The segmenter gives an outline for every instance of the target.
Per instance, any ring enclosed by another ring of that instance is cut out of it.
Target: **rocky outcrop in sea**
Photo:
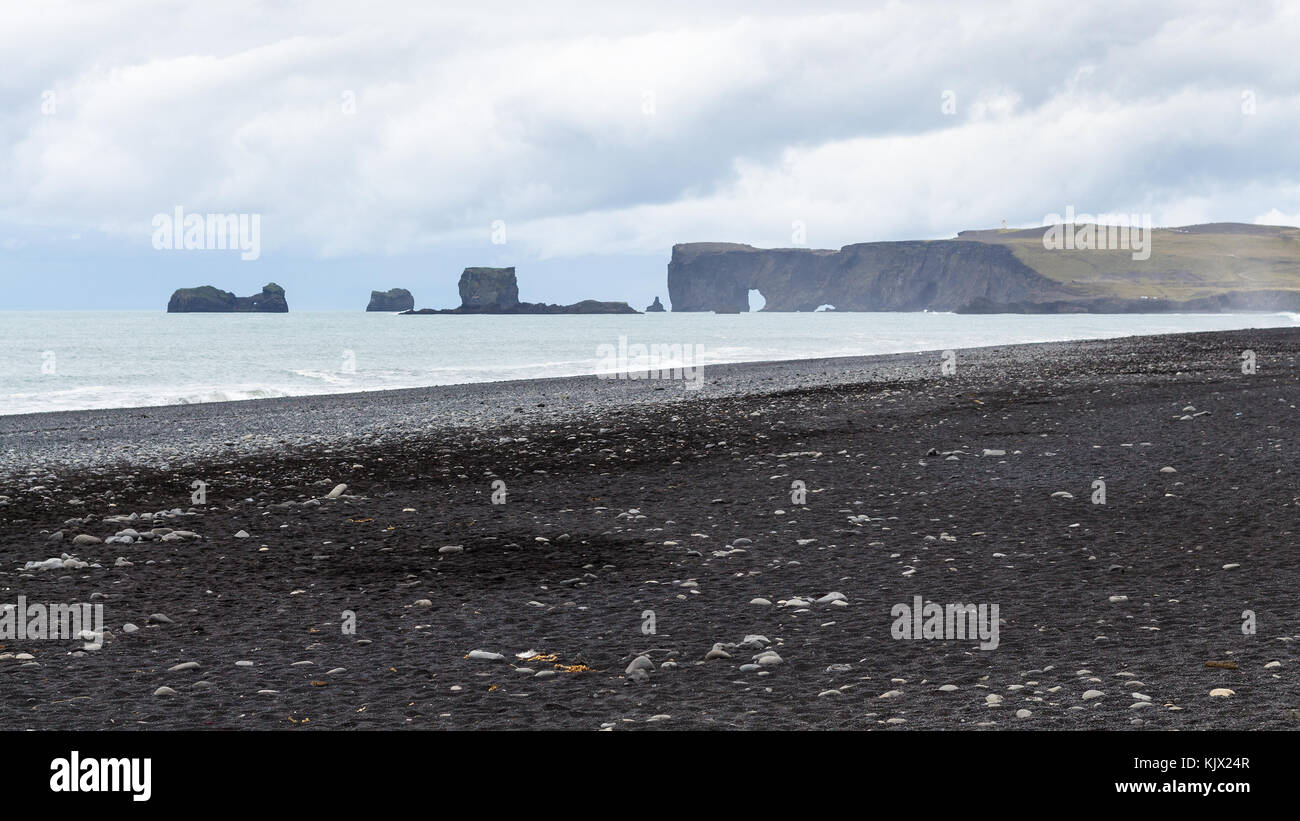
[[[387,291],[372,291],[366,312],[400,312],[414,310],[414,301],[411,292],[402,288],[393,288]]]
[[[402,311],[407,315],[467,314],[639,314],[625,302],[585,300],[569,305],[521,302],[518,298],[518,284],[514,267],[499,268],[469,267],[462,272],[458,287],[462,302],[460,307],[453,309],[424,309]]]
[[[284,288],[272,282],[264,286],[261,293],[246,297],[238,297],[233,293],[208,285],[191,288],[176,289],[169,301],[166,312],[173,313],[196,312],[258,312],[287,313],[288,309]]]

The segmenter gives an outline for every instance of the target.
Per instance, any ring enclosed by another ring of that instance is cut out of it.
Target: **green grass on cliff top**
[[[1027,266],[1051,279],[1081,291],[1086,296],[1146,297],[1182,300],[1213,295],[1229,291],[1272,290],[1300,290],[1300,228],[1225,223],[1174,228],[1156,228],[1152,233],[1150,259],[1134,260],[1130,250],[1056,250],[1043,247],[1043,229],[968,231],[960,233],[959,239],[1006,245]],[[1098,227],[1099,237],[1106,229]]]

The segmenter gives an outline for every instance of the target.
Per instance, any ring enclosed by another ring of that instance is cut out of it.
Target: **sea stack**
[[[244,297],[238,297],[231,292],[221,290],[209,285],[177,289],[172,295],[167,307],[168,313],[199,312],[256,312],[287,313],[288,309],[284,288],[272,282],[264,286],[260,294]]]
[[[517,278],[514,267],[499,268],[481,267],[467,267],[462,273],[458,286],[459,293],[462,301],[461,310],[490,313],[507,312],[519,306]]]
[[[639,314],[625,302],[612,302],[592,300],[583,300],[570,305],[520,302],[518,298],[519,291],[514,267],[499,268],[481,267],[468,267],[462,273],[458,286],[462,304],[456,309],[424,309],[402,311],[406,315],[496,314]]]
[[[409,311],[414,308],[414,301],[411,292],[402,288],[393,288],[387,291],[372,291],[366,312],[396,312]]]
[[[657,294],[653,302],[645,310],[646,313],[657,312],[664,312],[665,309],[660,300],[660,298]]]

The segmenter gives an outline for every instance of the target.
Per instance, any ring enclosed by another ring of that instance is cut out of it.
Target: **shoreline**
[[[512,425],[619,407],[628,402],[660,402],[747,395],[756,379],[773,390],[854,383],[887,377],[927,378],[927,369],[938,369],[939,349],[898,353],[729,363],[704,366],[702,387],[691,391],[675,380],[607,379],[591,374],[168,405],[53,411],[0,415],[0,479],[31,463],[91,467],[139,460],[141,442],[153,439],[152,458],[223,457],[252,454],[277,451],[283,447],[339,446],[351,439],[407,433],[394,426],[416,424],[415,414],[435,414],[439,424],[457,427]],[[1104,351],[1114,345],[1153,340],[1233,334],[1287,332],[1287,328],[1254,329],[1126,336],[1084,340],[1006,344],[956,349],[957,356],[983,368],[999,356],[1052,357],[1086,347]],[[76,436],[76,441],[92,441],[102,450],[79,457],[68,454],[77,445],[65,438],[72,429],[92,436]],[[258,434],[256,430],[264,414],[286,423],[280,434]],[[209,434],[175,426],[192,422],[209,426]],[[315,417],[309,425],[292,422],[292,416]],[[321,434],[321,425],[334,427],[336,435]],[[375,419],[359,422],[358,415],[368,413]],[[104,453],[103,444],[120,443]],[[788,384],[766,385],[788,379]]]
[[[587,376],[606,367],[591,348],[577,341],[587,339],[586,323],[578,322],[576,336],[556,339],[544,323],[530,331],[509,320],[481,323],[466,331],[465,344],[482,351],[501,335],[527,338],[534,332],[549,340],[545,355],[510,342],[516,349],[490,361],[474,356],[464,365],[449,362],[446,355],[421,353],[420,346],[443,347],[447,332],[411,332],[393,319],[375,322],[367,312],[322,312],[319,320],[302,317],[292,323],[295,354],[278,362],[274,357],[249,355],[258,346],[281,345],[291,326],[230,320],[238,334],[250,335],[241,346],[203,344],[202,337],[220,329],[184,322],[185,353],[159,360],[140,347],[167,344],[158,327],[113,322],[106,313],[97,322],[113,326],[110,343],[128,348],[123,361],[139,361],[139,372],[67,342],[66,335],[74,331],[66,316],[54,321],[48,334],[34,334],[40,322],[15,321],[0,326],[17,335],[16,350],[41,351],[41,373],[53,373],[56,351],[61,374],[66,361],[75,363],[65,376],[55,378],[14,370],[15,360],[0,370],[11,394],[0,401],[0,417],[314,397]],[[692,339],[699,360],[724,360],[706,367],[1240,329],[1239,326],[1296,327],[1296,314],[1264,314],[1261,318],[1217,314],[1046,318],[1043,316],[1002,317],[883,313],[879,322],[846,316],[824,322],[778,314],[696,320],[690,314],[664,320],[602,322],[619,317],[587,317],[597,321],[591,342],[613,342],[621,334],[635,342]],[[359,352],[367,362],[354,376],[338,376],[339,360],[324,361],[318,353],[349,334],[376,334],[376,343],[338,342],[343,357],[340,375]],[[731,349],[737,329],[768,328],[758,335],[774,334],[773,343]]]

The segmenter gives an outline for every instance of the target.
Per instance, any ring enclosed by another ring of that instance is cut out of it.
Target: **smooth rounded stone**
[[[722,649],[723,645],[719,643],[714,645],[712,649],[706,653],[705,660],[726,659],[732,658],[731,654]]]
[[[16,660],[32,660],[35,658],[34,655],[25,652],[21,652],[14,655],[13,658]]]
[[[471,650],[466,657],[471,660],[498,661],[506,659],[502,654],[481,650]]]
[[[1016,717],[1022,719],[1030,718],[1033,714],[1030,710],[1022,708],[1016,711]]]
[[[257,695],[276,695],[279,691],[271,689],[262,689],[257,691]]]
[[[103,543],[100,538],[86,534],[80,534],[73,538],[72,543],[75,546],[84,546],[97,545]]]
[[[959,688],[955,685],[949,684],[945,684],[936,689],[941,692],[956,692]]]
[[[885,724],[894,724],[894,725],[906,723],[906,719],[899,717],[893,717],[886,720]]]
[[[177,691],[167,686],[161,686],[153,692],[153,696],[172,696],[177,695]]]
[[[818,697],[837,696],[843,695],[840,690],[833,689],[818,692]]]
[[[1127,602],[1130,598],[1126,595],[1111,595],[1108,600],[1111,603],[1118,603]]]
[[[249,660],[239,660],[235,662],[235,666],[242,667],[250,667],[254,666],[254,662]]]
[[[412,606],[419,607],[432,607],[433,605],[432,601],[428,599],[419,599],[414,602]]]
[[[1227,563],[1222,566],[1222,570],[1231,570],[1241,567],[1240,563]]]
[[[138,626],[132,623],[125,623],[122,629],[124,633],[129,634],[137,632],[140,628]]]
[[[784,663],[783,658],[773,651],[767,651],[759,656],[756,660],[757,664],[762,667],[776,666]]]
[[[678,669],[679,665],[675,662],[670,660],[664,662],[660,664],[660,670],[673,670]]]
[[[326,496],[325,498],[334,499],[340,497],[348,488],[348,484],[340,483],[335,486]]]
[[[1176,469],[1170,466],[1165,466],[1160,469],[1160,472],[1168,474],[1177,473]]]
[[[752,663],[748,663],[740,666],[739,671],[743,673],[746,672],[752,672],[761,670],[759,665]]]
[[[289,666],[294,667],[298,667],[315,666],[315,662],[308,660],[294,662]]]
[[[201,680],[191,684],[191,689],[210,689],[214,686],[212,682],[205,680]]]
[[[438,552],[441,554],[450,554],[463,552],[464,548],[460,545],[446,545],[439,548]]]
[[[1143,693],[1137,692],[1130,693],[1132,698],[1139,701],[1150,702],[1152,698],[1148,695]]]
[[[1134,702],[1130,704],[1129,709],[1137,709],[1153,707],[1155,706],[1153,702],[1149,701],[1143,701],[1139,700]]]
[[[1272,661],[1264,665],[1264,669],[1276,669],[1281,667],[1282,665],[1280,661]]]
[[[748,538],[738,538],[731,543],[733,547],[744,547],[749,546],[753,544],[752,540]]]
[[[1235,691],[1227,688],[1215,688],[1210,691],[1209,695],[1212,697],[1230,697],[1235,695]]]
[[[121,556],[116,558],[114,563],[114,567],[130,567],[135,565],[128,560]]]
[[[761,650],[772,643],[766,636],[750,634],[745,636],[740,643],[740,646],[748,649]]]
[[[1069,492],[1065,491],[1058,491],[1051,494],[1051,498],[1056,498],[1065,499],[1069,500],[1074,498],[1073,494]]]
[[[666,721],[671,719],[671,715],[665,714],[657,714],[646,719],[647,722],[653,722]]]
[[[168,669],[168,672],[178,672],[200,670],[200,665],[196,662],[184,662],[175,665]]]
[[[815,601],[819,604],[828,604],[841,601],[846,601],[847,597],[843,594],[838,592],[830,592]]]
[[[341,667],[337,667],[327,671],[326,675],[338,675],[346,672],[346,668]]]
[[[806,546],[817,542],[817,539],[813,538],[807,539],[797,539],[795,543],[799,546]]]
[[[1091,700],[1101,697],[1105,694],[1099,690],[1089,689],[1082,694],[1082,700]]]
[[[514,667],[513,672],[517,674],[526,674],[532,676],[535,672],[532,668],[522,667]]]
[[[752,605],[765,606],[769,606],[773,603],[771,601],[765,598],[758,597],[750,600],[748,604]]]
[[[37,570],[47,570],[60,569],[64,567],[64,560],[56,557],[51,558],[40,562],[35,561],[26,563],[23,568],[24,571]]]
[[[889,690],[879,695],[878,698],[883,699],[890,699],[899,697],[903,695],[903,692],[899,690]]]
[[[1002,449],[994,449],[984,448],[981,454],[985,457],[997,457],[1006,455],[1006,451]]]
[[[852,671],[851,665],[842,663],[838,663],[836,664],[831,664],[825,668],[825,672],[832,673],[843,673]]]
[[[154,613],[149,616],[146,623],[155,624],[171,624],[175,622],[164,614],[160,613]]]
[[[644,655],[640,655],[631,661],[625,670],[625,674],[629,675],[639,670],[647,673],[654,670],[654,664],[648,656]]]
[[[986,704],[989,706],[999,706],[1004,702],[1004,698],[998,694],[988,694],[986,697]]]
[[[540,679],[554,677],[557,671],[545,669],[537,670],[533,677]]]
[[[783,606],[790,607],[808,607],[810,603],[804,599],[794,598],[785,601]]]

